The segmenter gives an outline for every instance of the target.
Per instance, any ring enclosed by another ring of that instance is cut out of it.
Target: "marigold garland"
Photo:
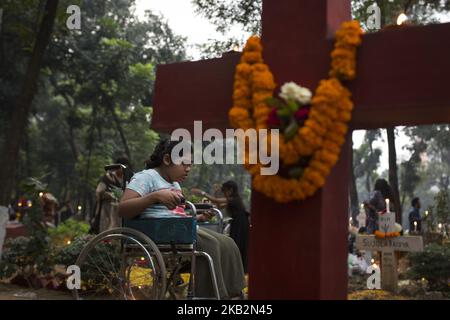
[[[350,91],[342,85],[341,81],[354,79],[356,75],[356,54],[357,48],[361,43],[362,30],[358,21],[343,22],[341,29],[336,32],[335,48],[331,54],[332,60],[328,79],[320,81],[312,100],[310,113],[303,126],[299,128],[295,137],[288,141],[280,133],[279,153],[282,164],[287,166],[295,164],[303,157],[311,157],[300,178],[285,178],[278,175],[266,176],[260,175],[261,164],[251,165],[247,155],[244,165],[253,177],[253,185],[256,190],[280,202],[288,202],[294,200],[301,200],[313,195],[317,190],[325,184],[326,178],[339,158],[340,148],[344,144],[353,106]],[[258,37],[254,36],[249,38],[244,49],[240,62],[236,67],[233,96],[233,106],[230,110],[229,117],[231,125],[235,128],[250,129],[248,128],[266,129],[268,116],[272,110],[266,103],[267,99],[273,96],[276,85],[273,74],[263,60],[263,49]]]
[[[378,230],[377,229],[374,233],[375,237],[380,239],[391,238],[398,237],[400,236],[400,232],[389,232],[385,233]]]

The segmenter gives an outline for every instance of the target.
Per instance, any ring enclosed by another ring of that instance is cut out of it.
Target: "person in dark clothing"
[[[125,166],[122,171],[123,171],[123,183],[124,185],[122,189],[125,190],[126,186],[130,181],[134,174],[133,168],[132,167],[127,157],[121,156],[123,157],[118,157],[115,162],[117,164],[121,164]]]
[[[420,212],[421,205],[420,202],[420,198],[416,197],[411,201],[412,209],[409,213],[409,228],[410,232],[421,232],[421,228],[422,218]],[[416,226],[415,227],[414,222],[416,222]]]
[[[391,205],[390,211],[396,212],[393,205],[392,189],[388,183],[385,179],[377,179],[375,183],[374,190],[370,195],[370,199],[364,202],[364,206],[366,210],[367,222],[366,221],[367,231],[369,234],[373,234],[378,228],[378,212],[382,211],[386,209],[386,204],[385,200],[389,198]]]
[[[118,205],[120,197],[134,174],[130,164],[128,158],[124,157],[118,157],[113,165],[105,166],[105,175],[100,179],[96,189],[96,202],[94,208],[93,220],[91,218],[91,227],[89,233],[93,234],[97,234],[103,231],[117,227],[119,227],[121,223],[118,213]]]
[[[250,215],[245,206],[239,192],[237,184],[233,181],[227,181],[222,185],[221,189],[225,197],[221,198],[215,197],[199,189],[193,188],[192,192],[207,198],[219,207],[225,206],[227,213],[232,219],[230,229],[230,236],[236,243],[240,251],[245,273],[248,271],[248,241],[250,224],[249,219]]]
[[[75,211],[74,211],[72,203],[70,197],[66,199],[66,200],[63,204],[63,205],[59,210],[59,215],[58,213],[59,219],[58,223],[62,223],[64,222],[75,215]]]

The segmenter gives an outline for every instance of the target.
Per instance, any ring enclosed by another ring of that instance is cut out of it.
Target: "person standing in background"
[[[420,212],[421,205],[420,200],[418,197],[413,198],[411,203],[412,207],[412,210],[410,211],[408,216],[409,220],[409,228],[410,232],[421,232],[422,228],[422,218]],[[416,225],[414,223],[415,221]]]
[[[232,219],[230,229],[230,237],[234,240],[240,251],[245,273],[247,273],[248,267],[248,241],[250,224],[249,219],[250,214],[246,209],[241,196],[240,195],[237,184],[233,181],[227,181],[222,185],[221,190],[226,197],[216,197],[209,194],[198,188],[194,188],[190,191],[194,194],[200,195],[207,198],[220,208],[225,206],[228,217],[229,215]]]

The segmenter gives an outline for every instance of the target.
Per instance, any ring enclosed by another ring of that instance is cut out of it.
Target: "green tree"
[[[401,198],[401,204],[403,208],[406,198],[413,199],[415,190],[421,179],[419,172],[419,168],[421,164],[421,155],[425,152],[426,148],[426,144],[422,141],[415,141],[411,147],[404,147],[411,152],[410,158],[400,164],[400,190],[402,195]]]
[[[19,92],[14,99],[14,108],[11,115],[11,121],[7,131],[3,142],[2,155],[0,162],[0,179],[2,183],[0,186],[0,203],[5,204],[9,202],[14,182],[14,176],[21,142],[26,129],[29,115],[35,93],[40,70],[43,62],[44,54],[49,43],[56,15],[58,4],[57,0],[52,1],[47,0],[43,10],[43,14],[26,70],[25,76]]]
[[[55,19],[55,26],[42,62],[37,87],[30,113],[27,117],[28,126],[23,135],[23,140],[19,147],[15,180],[19,181],[28,176],[40,176],[48,185],[48,189],[60,199],[70,196],[88,210],[93,201],[93,191],[103,171],[104,165],[112,162],[117,155],[126,154],[132,160],[133,168],[143,168],[143,162],[151,152],[159,136],[151,129],[152,99],[156,64],[185,60],[185,39],[174,34],[162,17],[148,11],[144,20],[138,20],[133,12],[134,1],[113,0],[108,2],[61,0]],[[2,105],[0,120],[2,127],[10,125],[14,108],[14,99],[19,93],[18,89],[25,72],[36,35],[45,2],[28,0],[19,2],[8,2],[4,8],[3,25],[0,41],[0,69],[0,101]],[[82,19],[81,30],[70,30],[65,26],[68,15],[65,11],[69,4],[80,5]],[[0,135],[0,143],[7,141],[4,130]],[[16,182],[8,191],[21,189]]]
[[[231,34],[230,30],[234,27],[238,28],[249,34],[261,34],[261,22],[262,0],[191,0],[197,13],[206,18],[216,26],[216,30],[225,36],[225,40],[214,40],[200,46],[205,57],[219,56],[224,52],[228,51],[236,44],[243,45],[243,39],[238,39]],[[402,12],[406,13],[412,23],[421,24],[433,23],[439,20],[437,14],[450,11],[450,0],[392,0],[352,0],[352,13],[354,18],[360,20],[366,30],[366,22],[370,14],[367,9],[376,2],[381,10],[381,22],[383,26],[387,24],[395,24],[397,16]]]

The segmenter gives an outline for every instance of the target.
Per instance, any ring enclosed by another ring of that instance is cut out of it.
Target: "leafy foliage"
[[[437,244],[429,244],[423,252],[418,252],[410,253],[409,256],[412,266],[408,274],[415,279],[420,279],[425,278],[428,282],[431,289],[436,290],[449,290],[448,281],[450,278],[450,245],[448,244],[441,246]]]
[[[90,227],[87,223],[75,220],[76,219],[68,219],[63,223],[59,224],[56,228],[49,229],[49,235],[54,246],[63,246],[69,244],[76,238],[80,236],[84,235],[88,233]]]
[[[24,223],[30,236],[26,237],[20,237],[8,240],[0,262],[0,277],[11,277],[16,271],[20,274],[31,284],[30,279],[37,275],[49,273],[52,269],[52,260],[50,239],[48,236],[47,228],[43,221],[43,213],[38,204],[39,203],[38,192],[42,191],[45,187],[39,180],[32,178],[25,180],[22,184],[22,189],[27,192],[27,198],[32,200],[34,204],[28,211],[24,219]]]
[[[134,1],[113,0],[106,2],[61,0],[58,9],[57,17],[50,44],[45,54],[38,89],[18,157],[16,181],[32,176],[39,176],[48,186],[46,190],[50,190],[59,199],[73,199],[89,212],[93,202],[92,195],[100,177],[104,174],[103,167],[119,156],[125,155],[129,157],[134,168],[140,170],[159,137],[151,128],[152,94],[155,77],[155,65],[185,60],[185,39],[174,34],[162,17],[149,11],[141,21],[134,14]],[[4,132],[10,127],[15,97],[22,84],[26,65],[36,34],[37,25],[42,14],[44,1],[28,0],[17,2],[9,1],[2,5],[3,11],[2,31],[0,41],[0,102],[2,106],[0,113],[0,126],[5,129],[0,134],[0,144],[4,143]],[[80,6],[82,17],[81,30],[69,30],[66,26],[66,8],[72,3]],[[16,183],[16,198],[22,192]]]

